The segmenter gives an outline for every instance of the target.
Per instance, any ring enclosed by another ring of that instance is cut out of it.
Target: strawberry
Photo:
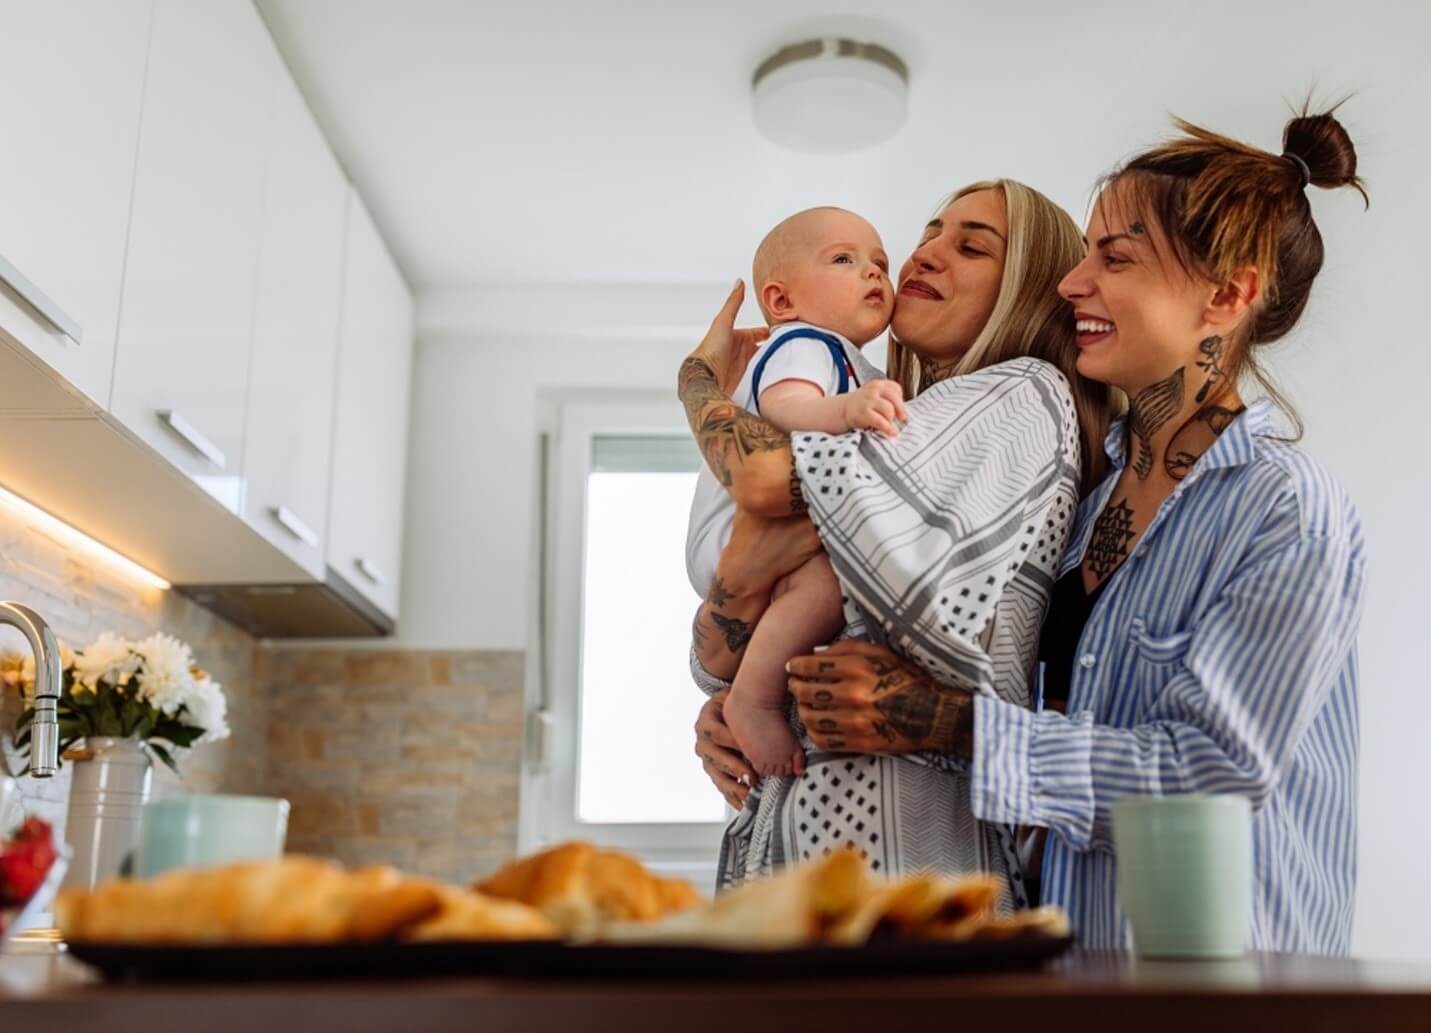
[[[38,890],[56,857],[49,824],[31,817],[22,825],[11,842],[0,844],[0,906],[21,906]]]

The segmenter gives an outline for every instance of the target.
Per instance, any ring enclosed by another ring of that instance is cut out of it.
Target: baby
[[[884,331],[892,315],[894,293],[882,241],[870,223],[848,211],[829,207],[806,210],[781,221],[762,241],[754,258],[753,283],[771,334],[749,363],[733,401],[784,430],[841,433],[858,428],[893,435],[904,416],[902,391],[863,358],[858,349]],[[832,640],[844,625],[841,588],[827,557],[822,553],[776,583],[768,609],[751,636],[723,711],[746,759],[764,776],[803,773],[805,755],[786,718],[786,661]],[[702,468],[693,502],[687,544],[688,574],[697,593],[718,603],[723,589],[715,575],[719,555],[729,540],[736,506],[710,470]],[[730,652],[738,652],[739,636],[731,635]]]

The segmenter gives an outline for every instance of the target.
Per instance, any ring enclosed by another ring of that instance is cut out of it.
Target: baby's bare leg
[[[813,647],[830,642],[844,624],[840,585],[825,554],[821,553],[785,578],[772,595],[772,603],[757,625],[742,660],[723,713],[746,757],[761,775],[800,774],[804,769],[804,754],[786,719],[787,663],[792,657],[809,653]]]

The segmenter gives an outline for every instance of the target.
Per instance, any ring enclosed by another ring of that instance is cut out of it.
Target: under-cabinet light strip
[[[85,534],[14,493],[0,487],[0,504],[13,510],[51,536],[90,554],[148,587],[166,590],[172,588],[170,583],[134,561]]]

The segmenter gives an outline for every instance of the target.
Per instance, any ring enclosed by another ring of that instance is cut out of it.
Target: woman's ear
[[[1246,266],[1236,271],[1228,282],[1215,291],[1204,312],[1204,320],[1209,326],[1228,329],[1240,323],[1248,311],[1260,297],[1260,276],[1255,266]]]
[[[763,284],[760,289],[760,305],[772,322],[787,322],[796,318],[796,308],[783,282],[771,280]]]

